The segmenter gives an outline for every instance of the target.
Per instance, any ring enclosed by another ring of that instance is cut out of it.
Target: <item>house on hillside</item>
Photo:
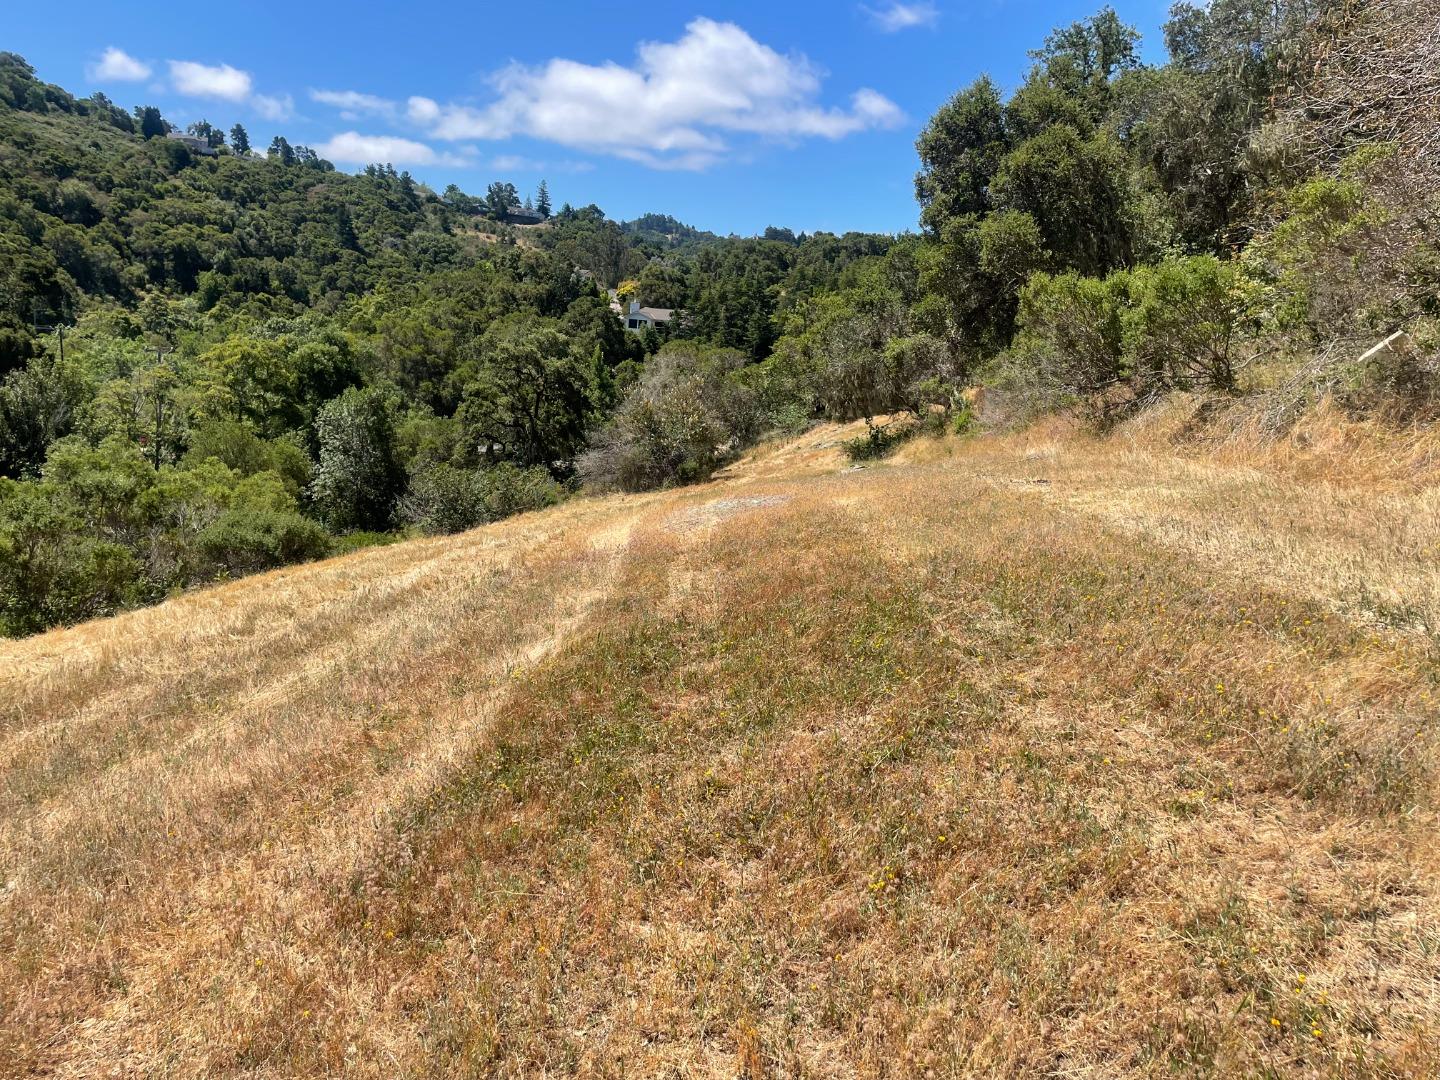
[[[630,301],[628,312],[622,314],[627,329],[638,333],[648,329],[654,329],[670,323],[674,316],[674,309],[642,307],[638,301]]]
[[[217,150],[211,146],[206,139],[178,132],[169,132],[167,137],[180,143],[187,147],[191,152],[205,156],[217,156]]]
[[[546,218],[537,211],[512,204],[506,211],[503,219],[506,223],[514,225],[537,225],[544,222]]]

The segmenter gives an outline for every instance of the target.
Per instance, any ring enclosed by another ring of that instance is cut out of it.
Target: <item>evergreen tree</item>
[[[543,219],[548,219],[551,215],[551,204],[547,183],[542,179],[537,190],[535,202],[535,208]]]
[[[285,137],[276,135],[274,138],[268,151],[268,157],[273,160],[277,160],[284,165],[293,165],[296,161],[296,153]]]
[[[502,182],[493,182],[488,186],[485,201],[486,211],[492,218],[502,221],[512,208],[518,206],[520,201],[517,190],[513,184]]]
[[[210,148],[215,149],[224,145],[225,136],[222,130],[212,125],[207,121],[203,119],[188,126],[186,133],[194,137],[204,139]]]
[[[137,106],[135,111],[142,137],[147,140],[164,136],[168,132],[168,127],[159,110],[153,106]]]
[[[452,183],[446,187],[442,197],[445,203],[461,213],[472,214],[480,212],[482,208],[481,201],[465,193],[456,185]]]
[[[921,221],[927,230],[938,235],[948,221],[968,215],[984,213],[988,209],[987,190],[1008,148],[1003,108],[998,87],[984,75],[944,105],[929,122],[917,142],[922,168],[915,180],[917,198],[922,208]]]
[[[230,134],[231,146],[235,153],[241,156],[248,156],[251,152],[251,146],[246,129],[239,122],[232,127]]]

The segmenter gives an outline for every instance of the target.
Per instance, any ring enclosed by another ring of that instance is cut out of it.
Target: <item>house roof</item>
[[[643,307],[639,309],[638,313],[647,317],[653,321],[660,322],[665,322],[670,321],[673,317],[674,309],[664,309],[647,307]]]
[[[191,150],[204,155],[213,156],[217,154],[216,149],[210,146],[206,139],[184,133],[171,131],[167,134],[167,138],[181,143]]]

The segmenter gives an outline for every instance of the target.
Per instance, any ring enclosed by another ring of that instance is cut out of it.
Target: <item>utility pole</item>
[[[64,340],[65,324],[61,321],[54,325],[40,325],[39,320],[39,305],[36,301],[32,307],[32,325],[36,334],[44,332],[54,332],[58,334],[59,350],[59,361],[63,367],[64,361]]]

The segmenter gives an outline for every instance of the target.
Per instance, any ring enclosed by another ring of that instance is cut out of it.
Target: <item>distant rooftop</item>
[[[217,153],[216,149],[210,146],[206,139],[179,132],[172,131],[166,134],[168,138],[182,143],[192,150],[207,155],[213,155]]]

